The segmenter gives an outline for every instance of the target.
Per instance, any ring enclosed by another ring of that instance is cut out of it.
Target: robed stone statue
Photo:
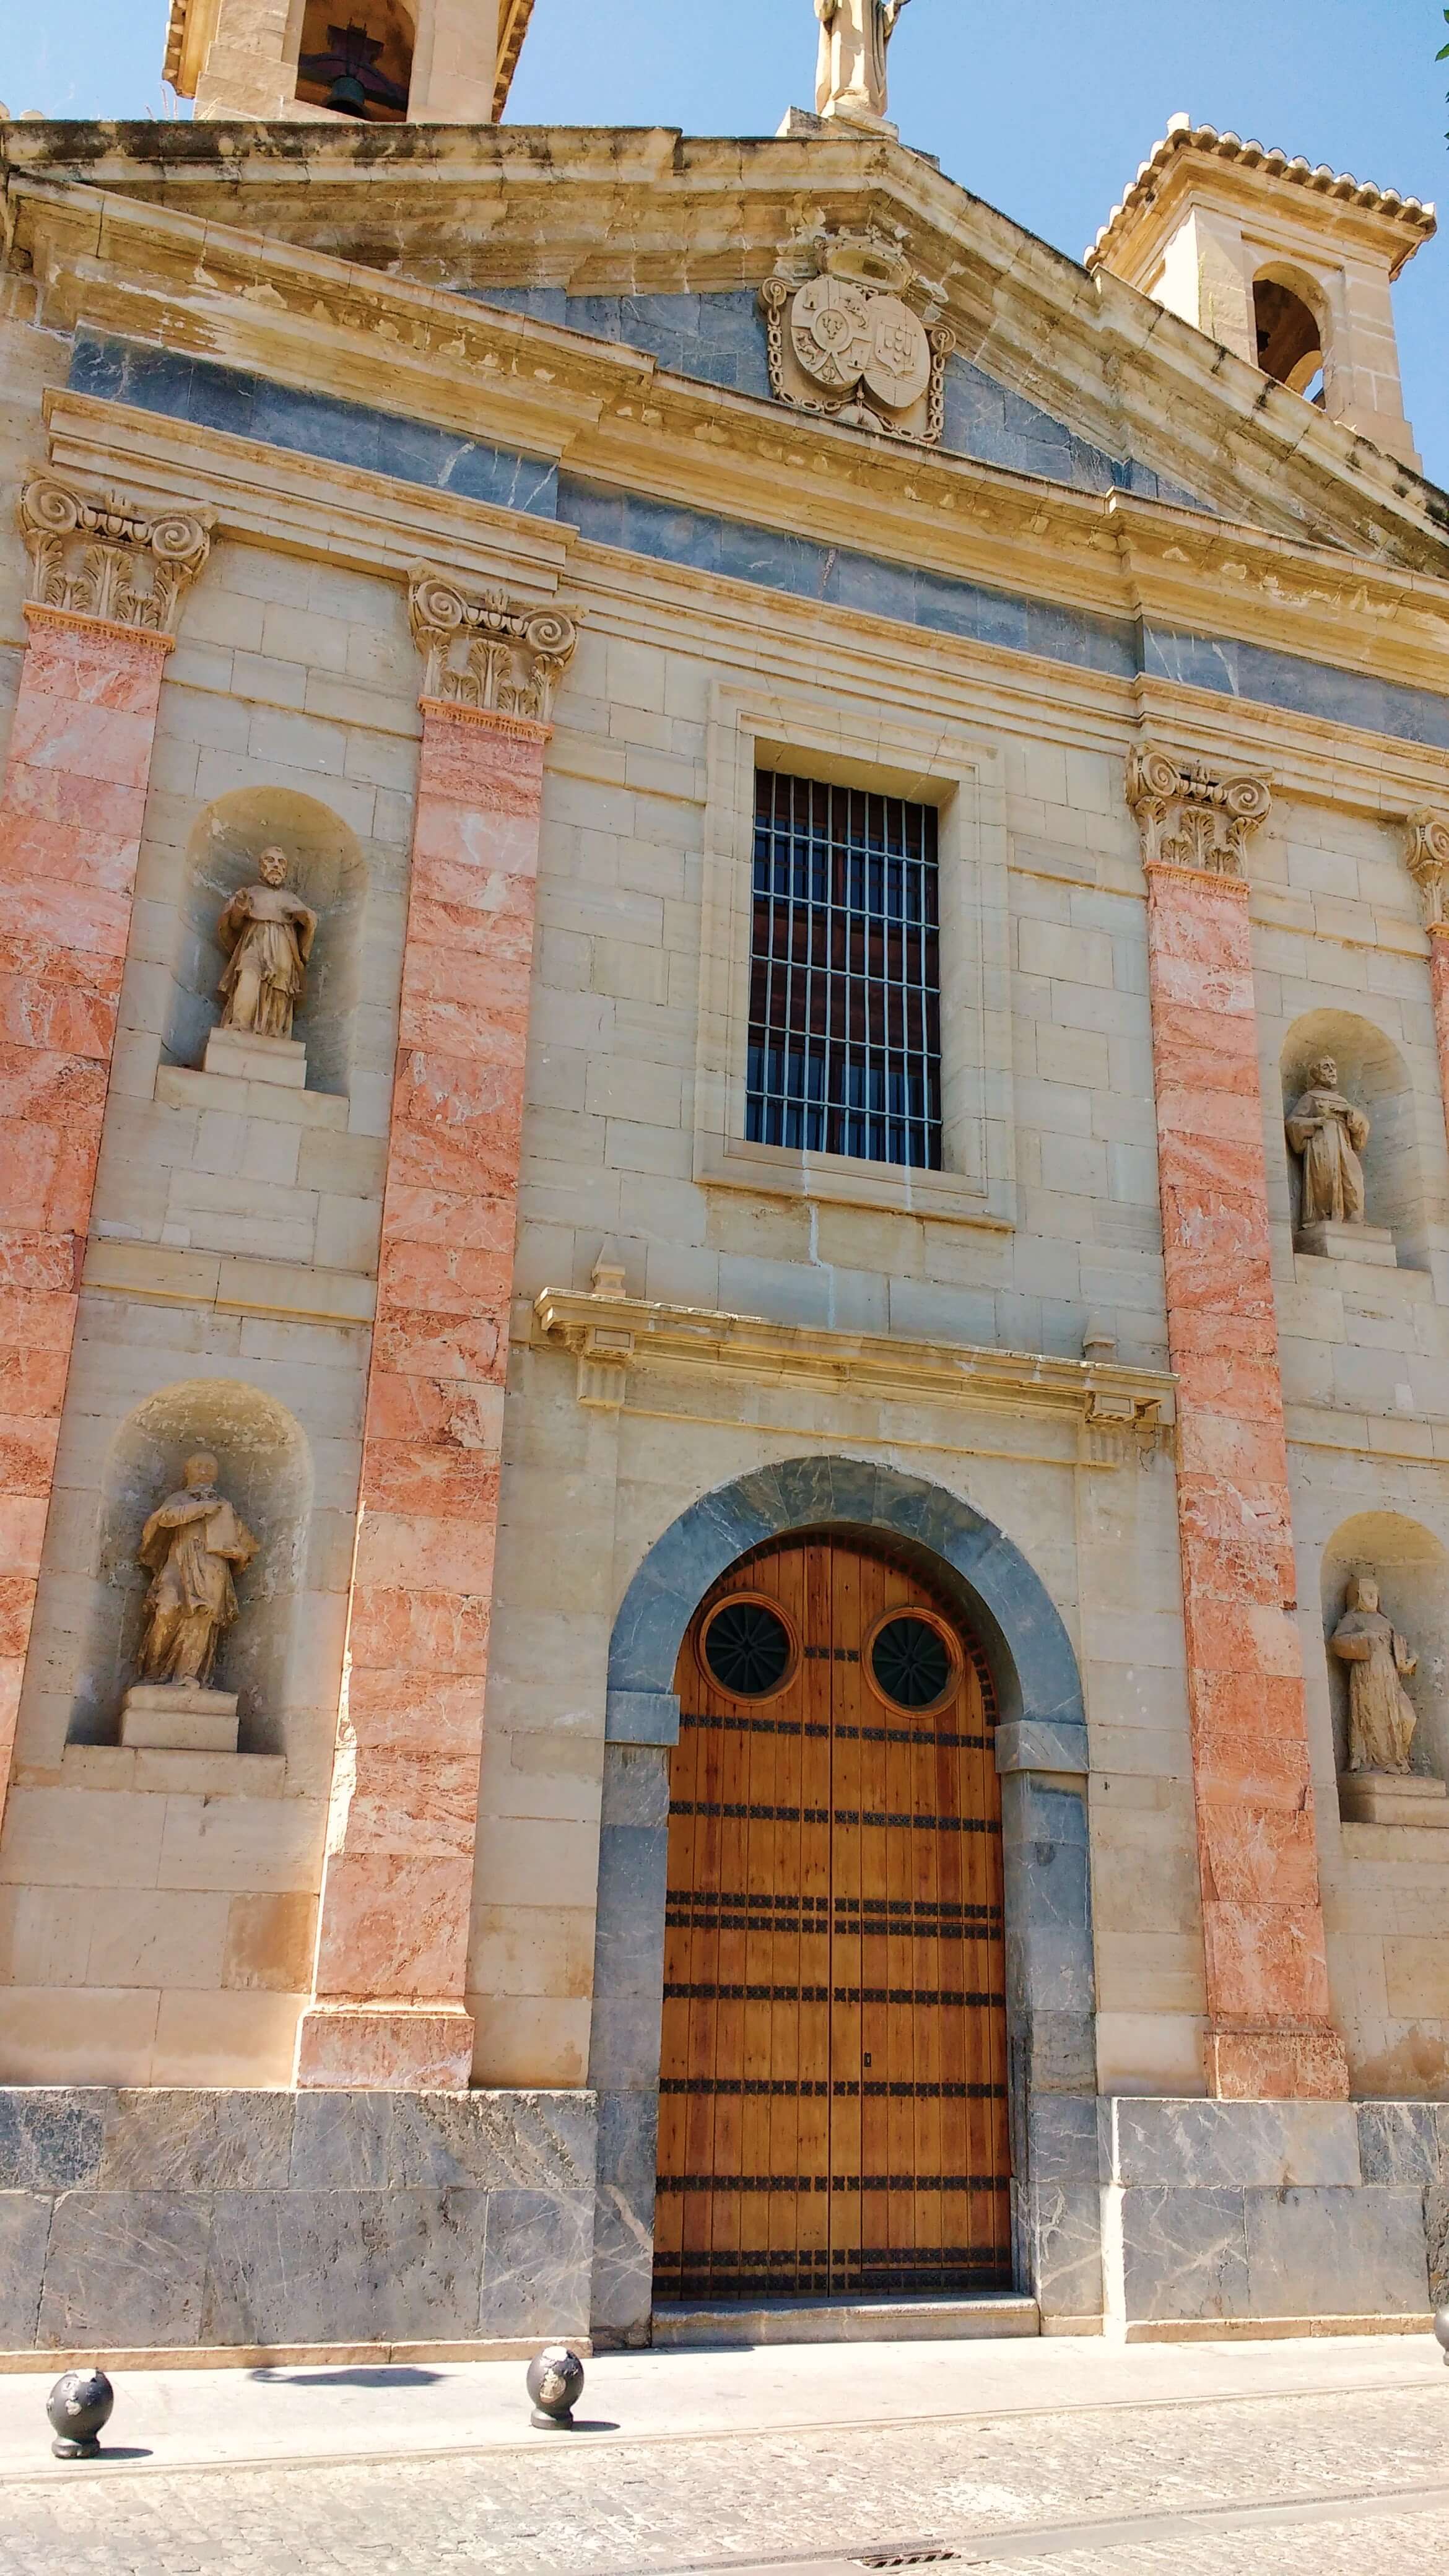
[[[1408,1774],[1417,1714],[1400,1680],[1416,1671],[1418,1658],[1380,1609],[1380,1588],[1373,1578],[1358,1575],[1349,1582],[1345,1612],[1330,1641],[1333,1654],[1348,1665],[1350,1678],[1350,1718],[1349,1771]]]
[[[821,28],[815,110],[820,115],[856,116],[883,123],[887,113],[887,47],[907,0],[814,0]]]
[[[153,1578],[145,1605],[147,1622],[141,1649],[141,1676],[146,1683],[210,1688],[221,1636],[237,1615],[238,1606],[233,1577],[256,1555],[258,1543],[217,1488],[218,1461],[202,1452],[185,1461],[183,1489],[169,1496],[148,1518],[142,1534],[138,1560]]]
[[[1300,1223],[1302,1229],[1326,1223],[1362,1224],[1365,1212],[1364,1174],[1359,1158],[1370,1135],[1370,1120],[1339,1091],[1337,1065],[1333,1058],[1325,1055],[1309,1066],[1307,1086],[1286,1120],[1287,1143],[1300,1159],[1302,1177]]]
[[[221,915],[217,936],[230,955],[218,989],[224,1000],[221,1026],[270,1038],[291,1038],[294,1014],[305,998],[306,973],[317,926],[317,915],[286,887],[287,859],[284,850],[274,846],[260,853],[260,882],[237,890]]]

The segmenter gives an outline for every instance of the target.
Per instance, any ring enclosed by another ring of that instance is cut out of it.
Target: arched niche
[[[1306,272],[1285,264],[1271,262],[1259,270],[1253,280],[1254,317],[1259,367],[1268,377],[1322,406],[1328,343],[1327,321],[1321,289]]]
[[[1309,1069],[1321,1056],[1331,1056],[1337,1065],[1340,1090],[1370,1118],[1370,1134],[1362,1155],[1366,1224],[1391,1230],[1401,1265],[1428,1267],[1425,1167],[1419,1137],[1417,1105],[1408,1069],[1397,1047],[1373,1023],[1355,1014],[1326,1008],[1304,1015],[1290,1027],[1280,1056],[1283,1119],[1308,1086]],[[1285,1135],[1283,1148],[1289,1168],[1294,1234],[1300,1225],[1301,1170],[1298,1157],[1289,1150]]]
[[[136,1557],[145,1520],[160,1501],[182,1486],[185,1459],[201,1449],[217,1455],[219,1485],[259,1542],[257,1555],[237,1580],[239,1615],[222,1640],[214,1685],[239,1694],[240,1749],[245,1752],[285,1753],[290,1676],[300,1595],[305,1587],[313,1482],[309,1445],[293,1416],[277,1402],[239,1380],[185,1380],[150,1395],[118,1428],[106,1460],[99,1511],[92,1595],[69,1739],[99,1744],[117,1740],[122,1698],[136,1677],[149,1578]]]
[[[170,1062],[198,1066],[223,1008],[216,989],[226,962],[215,928],[233,892],[256,877],[261,851],[274,844],[286,850],[290,863],[289,882],[318,915],[318,929],[308,970],[306,1001],[294,1024],[294,1035],[306,1044],[308,1088],[342,1094],[349,1088],[360,1003],[360,960],[368,872],[358,843],[349,827],[326,804],[292,790],[250,787],[218,798],[199,813],[188,841],[180,906],[180,949],[175,961],[164,1043]]]
[[[1347,1586],[1356,1574],[1371,1576],[1379,1584],[1381,1609],[1419,1657],[1417,1670],[1403,1682],[1419,1718],[1410,1758],[1413,1771],[1449,1779],[1449,1551],[1425,1525],[1392,1511],[1365,1511],[1342,1522],[1324,1549],[1321,1573],[1322,1612],[1337,1771],[1346,1768],[1349,1736],[1349,1668],[1329,1649],[1329,1641],[1345,1611]]]
[[[316,0],[305,0],[298,47],[296,96],[299,102],[364,122],[401,122],[407,117],[416,38],[413,15],[397,0]]]

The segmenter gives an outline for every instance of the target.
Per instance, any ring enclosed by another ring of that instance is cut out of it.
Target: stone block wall
[[[320,2350],[496,2351],[544,2336],[586,2337],[595,2149],[593,2097],[586,2093],[431,2095],[82,2088],[0,2089],[0,2359],[65,2354],[181,2360],[202,2350],[250,2353]]]
[[[1099,2103],[1107,2325],[1136,2340],[1252,2334],[1313,2322],[1349,2332],[1390,2327],[1419,2330],[1445,2294],[1449,2109],[1428,2103],[1232,2102],[1117,2098]]]
[[[399,585],[257,549],[222,545],[191,594],[162,688],[87,1259],[0,1856],[0,2078],[23,2082],[286,2083],[308,1990],[344,1651],[397,1016],[416,764],[418,666]],[[190,1448],[215,1448],[224,1483],[264,1543],[227,1646],[223,1678],[242,1695],[240,1757],[126,1757],[115,1744],[120,1694],[132,1672],[143,1583],[133,1562],[140,1520]],[[200,1055],[219,1014],[214,919],[268,840],[281,842],[321,920],[300,1036],[309,1047],[306,1089],[206,1073]]]

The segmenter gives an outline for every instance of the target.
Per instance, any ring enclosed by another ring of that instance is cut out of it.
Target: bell
[[[367,97],[361,81],[354,72],[349,71],[338,76],[333,82],[325,102],[328,110],[365,119],[368,113]]]

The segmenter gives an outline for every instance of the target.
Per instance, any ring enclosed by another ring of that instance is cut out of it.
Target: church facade
[[[530,1],[372,0],[343,28],[314,0],[174,0],[167,71],[197,109],[176,125],[0,124],[0,882],[4,1435],[0,1437],[0,2356],[418,2353],[833,2330],[883,2302],[900,2330],[1200,2336],[1419,2327],[1445,2291],[1449,2196],[1449,500],[1423,479],[1398,385],[1391,282],[1435,228],[1419,201],[1177,118],[1079,266],[969,195],[890,126],[884,67],[913,24],[877,0],[818,7],[819,91],[769,139],[499,124]]]

